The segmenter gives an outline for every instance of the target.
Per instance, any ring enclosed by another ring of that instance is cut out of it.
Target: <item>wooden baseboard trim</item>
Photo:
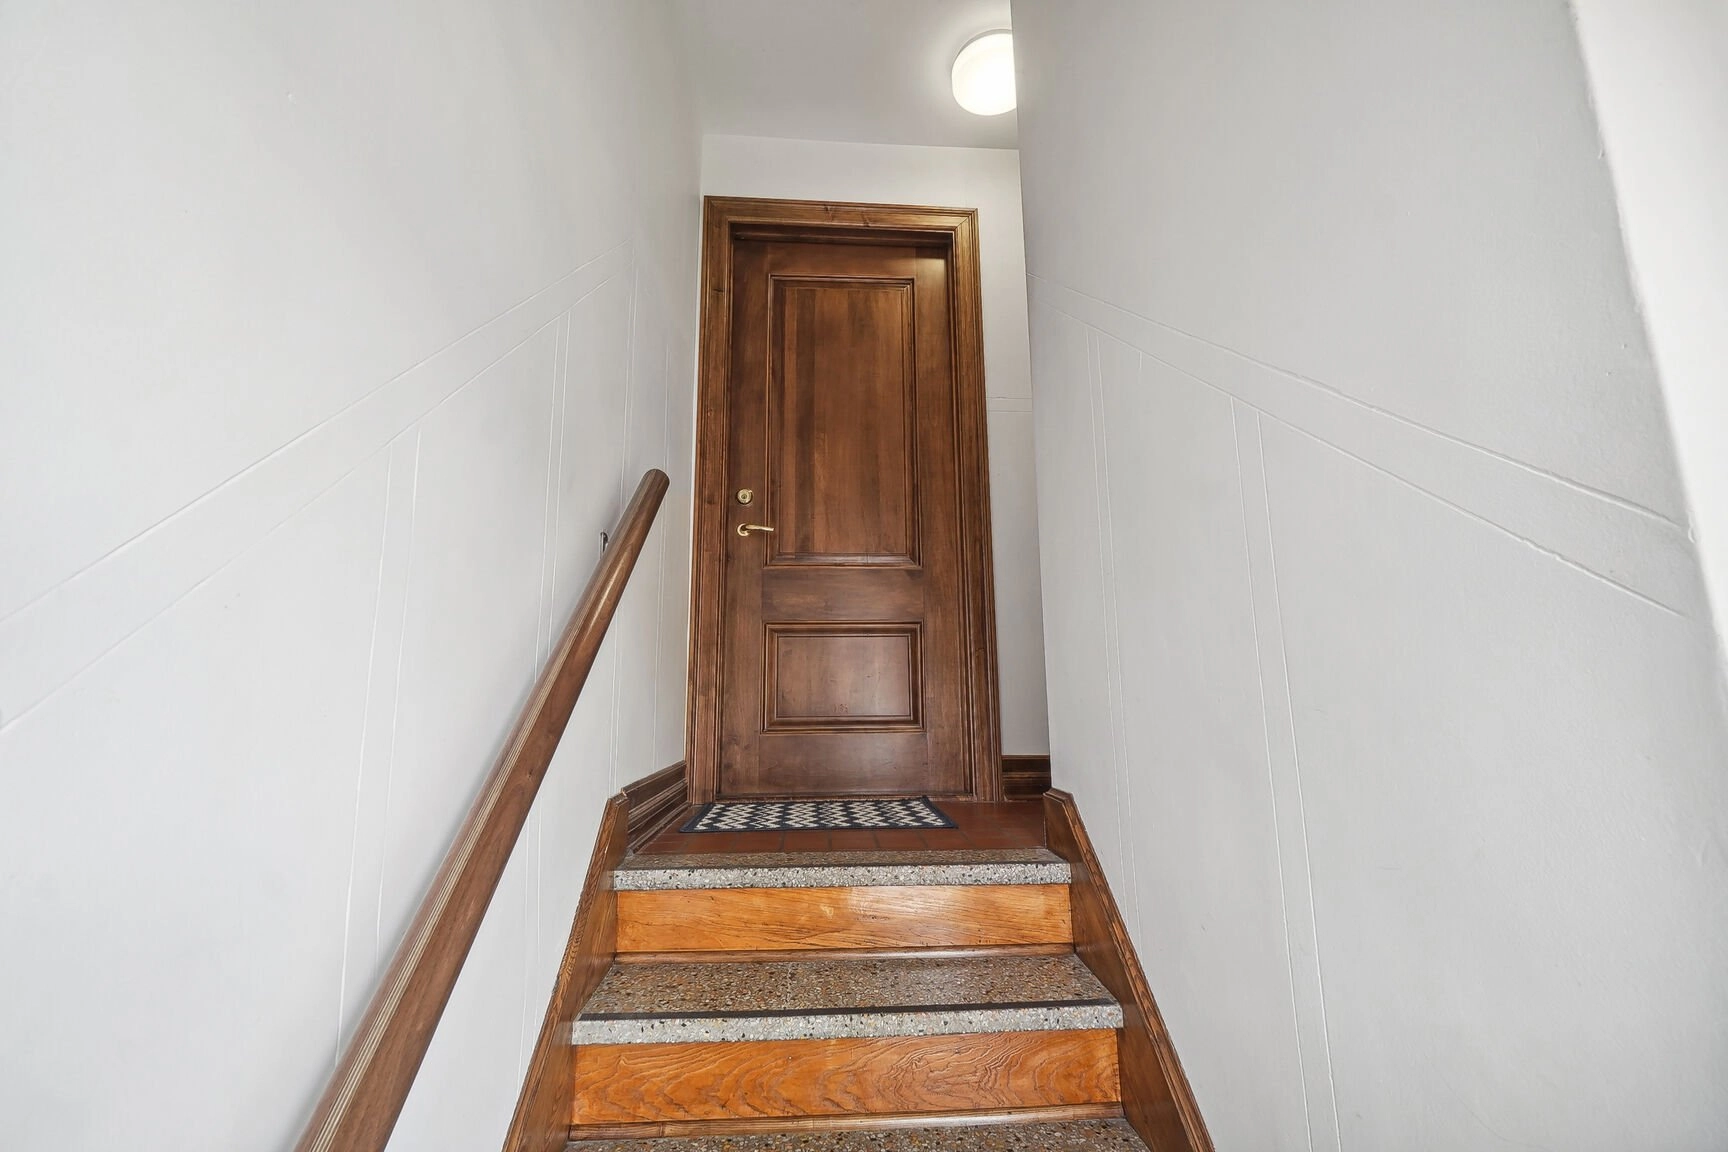
[[[688,775],[683,761],[625,787],[624,793],[629,803],[627,844],[629,851],[634,852],[653,840],[688,807]]]
[[[1052,787],[1052,774],[1051,757],[1047,755],[1004,755],[1002,777],[1005,799],[1012,801],[1037,800]]]
[[[1070,863],[1072,918],[1075,950],[1122,1005],[1125,1019],[1118,1041],[1123,1108],[1126,1116],[1146,1144],[1159,1152],[1215,1152],[1190,1085],[1173,1047],[1102,868],[1070,793],[1053,789],[1044,795],[1047,846]]]
[[[568,1140],[568,1124],[574,1108],[574,1048],[569,1042],[574,1018],[617,956],[617,900],[611,885],[612,874],[638,836],[648,839],[683,809],[685,790],[684,764],[680,763],[629,785],[606,803],[559,972],[530,1061],[502,1152],[561,1152]]]
[[[610,877],[626,851],[628,800],[622,792],[607,803],[563,959],[505,1143],[503,1152],[558,1152],[567,1141],[567,1128],[574,1103],[574,1048],[568,1043],[574,1018],[604,974],[616,953],[616,903]]]
[[[571,1141],[626,1140],[734,1136],[781,1133],[806,1133],[888,1129],[962,1127],[1121,1119],[1124,1114],[1119,1104],[1099,1103],[1035,1108],[789,1118],[759,1118],[685,1122],[655,1122],[635,1124],[572,1126],[569,1134]]]

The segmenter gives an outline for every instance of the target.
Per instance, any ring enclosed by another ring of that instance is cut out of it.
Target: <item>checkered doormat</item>
[[[680,828],[680,832],[747,832],[762,831],[953,828],[958,827],[927,797],[904,799],[870,799],[799,801],[715,802],[706,806]]]

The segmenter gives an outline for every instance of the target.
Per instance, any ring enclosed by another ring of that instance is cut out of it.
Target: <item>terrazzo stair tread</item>
[[[568,1152],[1149,1152],[1125,1120],[1085,1120],[921,1128],[863,1129],[827,1132],[804,1132],[677,1138],[588,1141],[570,1144]]]
[[[1100,1029],[1121,1028],[1122,1008],[1078,957],[1071,954],[1036,956],[1012,955],[682,963],[656,962],[613,965],[571,1027],[575,1044],[726,1042]]]
[[[1041,848],[950,850],[886,850],[795,853],[643,855],[628,858],[612,873],[614,890],[639,891],[692,889],[861,887],[874,886],[1057,885],[1070,883],[1070,867],[1061,857]]]

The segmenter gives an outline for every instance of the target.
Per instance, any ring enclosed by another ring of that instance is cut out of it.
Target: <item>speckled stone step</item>
[[[968,1126],[741,1135],[669,1139],[584,1142],[570,1145],[570,1152],[1146,1152],[1146,1147],[1124,1120],[1087,1120],[1056,1123],[1029,1123]]]
[[[1070,883],[1070,869],[1064,860],[1043,848],[1018,849],[926,851],[864,851],[807,853],[644,855],[627,858],[613,874],[614,889],[629,891],[750,888],[804,888],[906,886],[1060,885]]]
[[[1006,955],[703,963],[654,962],[613,965],[574,1023],[572,1037],[575,1044],[608,1044],[767,1041],[1120,1028],[1121,1007],[1075,954],[1045,956]]]

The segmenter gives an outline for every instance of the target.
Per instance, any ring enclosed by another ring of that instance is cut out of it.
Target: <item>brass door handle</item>
[[[741,537],[747,537],[752,531],[758,531],[772,534],[775,530],[773,527],[764,525],[754,524],[744,524],[742,523],[737,526],[737,534]]]

